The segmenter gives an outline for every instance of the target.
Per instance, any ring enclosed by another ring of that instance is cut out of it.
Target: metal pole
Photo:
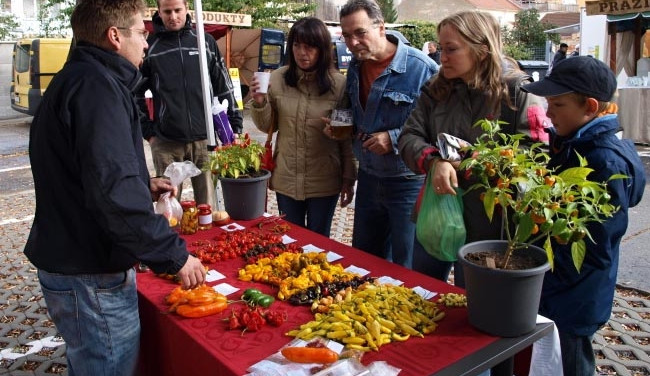
[[[202,86],[204,111],[206,122],[206,128],[208,144],[208,150],[213,151],[216,147],[216,142],[211,108],[212,106],[212,98],[209,86],[210,82],[210,78],[208,70],[205,40],[205,34],[202,17],[202,4],[201,0],[194,0],[195,12],[195,18],[197,35],[200,64],[201,82]]]

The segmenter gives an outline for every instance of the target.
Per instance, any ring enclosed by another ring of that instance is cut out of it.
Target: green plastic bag
[[[456,196],[447,194],[439,195],[433,190],[431,182],[433,170],[427,176],[422,199],[416,222],[416,237],[430,255],[441,261],[456,261],[459,248],[465,243],[466,233],[463,217],[462,189],[458,188]]]

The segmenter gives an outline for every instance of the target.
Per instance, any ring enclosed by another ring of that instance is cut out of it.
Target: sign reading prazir
[[[203,24],[215,24],[248,27],[252,26],[252,19],[251,15],[219,12],[211,12],[203,11],[202,14]],[[144,13],[143,20],[151,20],[152,16],[157,10],[157,8],[147,8]],[[194,10],[188,10],[188,14],[194,19],[195,14]]]
[[[643,12],[650,11],[650,0],[601,0],[597,1],[586,1],[586,14],[589,15],[606,14],[612,15],[632,13]]]

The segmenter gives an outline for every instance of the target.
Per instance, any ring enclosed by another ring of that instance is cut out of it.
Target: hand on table
[[[190,254],[185,264],[177,274],[181,281],[182,287],[184,289],[190,289],[195,288],[203,284],[205,280],[206,271],[203,265],[199,259],[191,255]]]

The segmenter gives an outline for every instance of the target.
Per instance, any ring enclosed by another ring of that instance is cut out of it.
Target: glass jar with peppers
[[[209,204],[199,204],[198,207],[198,226],[199,230],[207,230],[212,228],[212,224],[213,220],[211,208]]]
[[[181,206],[183,210],[183,214],[181,220],[181,229],[180,227],[181,234],[191,235],[196,233],[199,227],[198,213],[196,203],[197,202],[190,200],[186,201],[182,201]]]

